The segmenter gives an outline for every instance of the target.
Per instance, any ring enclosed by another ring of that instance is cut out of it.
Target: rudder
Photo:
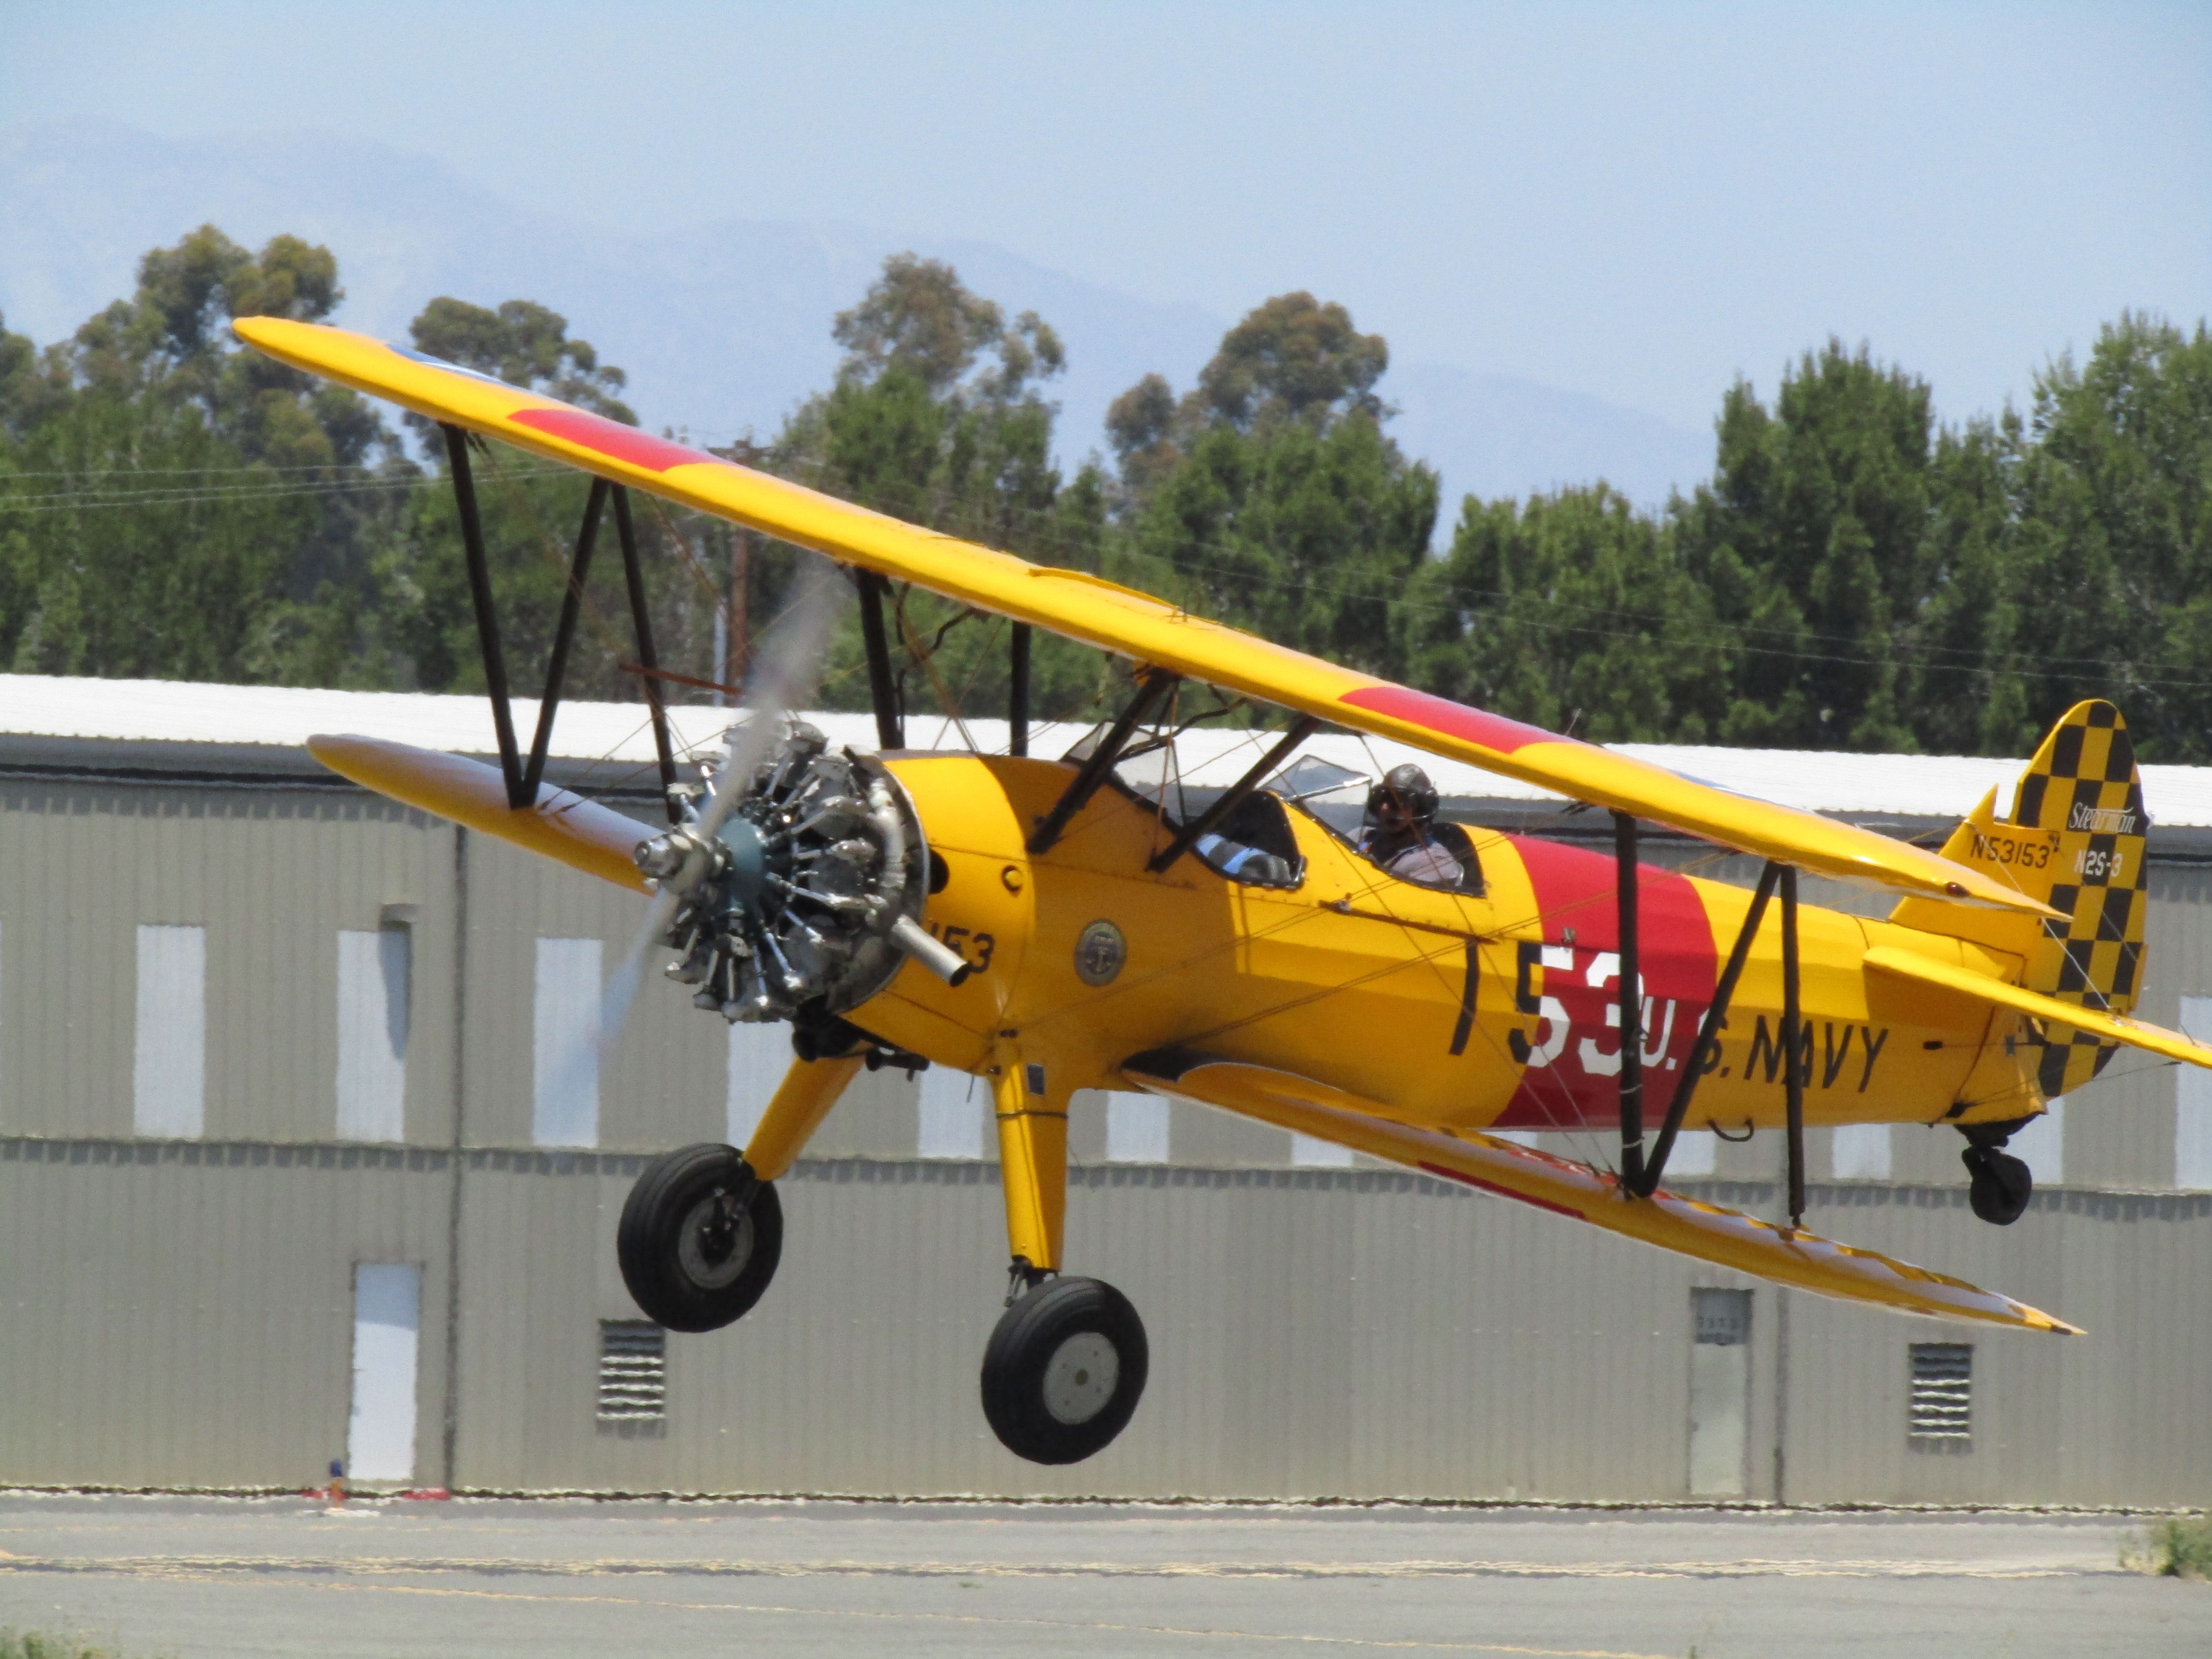
[[[2075,1004],[2124,1014],[2135,1005],[2141,985],[2148,902],[2145,861],[2147,819],[2131,738],[2118,709],[2106,701],[2079,702],[2051,728],[2014,787],[2012,811],[2002,822],[1996,818],[1996,791],[1952,834],[1942,855],[1987,869],[2067,915],[2066,922],[1968,915],[1959,908],[1911,898],[1898,905],[1892,920],[1928,932],[1971,939],[2024,957],[2026,988]],[[2064,1094],[2097,1075],[2117,1046],[2077,1030],[2047,1028],[2037,1084],[2045,1099]]]

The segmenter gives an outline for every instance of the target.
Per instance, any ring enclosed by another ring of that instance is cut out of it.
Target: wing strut
[[[1781,872],[1779,884],[1782,908],[1784,991],[1783,1037],[1785,1051],[1787,1133],[1788,1201],[1792,1229],[1800,1228],[1805,1205],[1805,1171],[1803,1104],[1804,1073],[1808,1060],[1802,1024],[1797,870],[1785,865]]]
[[[1808,1060],[1802,1021],[1797,872],[1796,867],[1769,861],[1700,1030],[1698,1039],[1647,1166],[1641,1145],[1640,988],[1637,975],[1635,828],[1633,818],[1615,813],[1619,863],[1621,1055],[1620,1092],[1622,1149],[1620,1188],[1631,1195],[1648,1198],[1656,1191],[1702,1071],[1713,1057],[1719,1029],[1771,895],[1778,887],[1781,898],[1784,996],[1781,1038],[1784,1058],[1787,1139],[1787,1199],[1791,1229],[1801,1228],[1805,1203],[1803,1091]]]
[[[1644,1181],[1642,1045],[1641,1016],[1642,1004],[1638,916],[1638,822],[1632,814],[1613,811],[1617,866],[1618,985],[1618,1021],[1620,1036],[1619,1080],[1622,1188],[1631,1193],[1640,1191]]]
[[[1642,1181],[1634,1188],[1637,1196],[1648,1198],[1657,1190],[1677,1136],[1684,1123],[1703,1073],[1716,1062],[1720,1031],[1753,944],[1781,873],[1782,866],[1771,861],[1765,866],[1750,906],[1705,1014],[1686,1071],[1646,1164]]]
[[[606,503],[611,495],[637,641],[637,671],[651,711],[665,802],[672,823],[678,816],[672,792],[677,776],[627,488],[596,477],[586,504],[550,653],[528,761],[520,756],[513,718],[507,676],[469,450],[471,435],[456,424],[441,423],[462,533],[471,592],[501,763],[501,780],[510,809],[520,811],[537,802],[596,539]]]
[[[554,710],[558,704],[585,585],[606,498],[613,486],[596,477],[589,495],[550,653],[537,727],[523,782],[523,800],[534,800],[543,774],[550,738]]]
[[[623,558],[626,586],[632,614],[643,688],[653,730],[665,805],[672,825],[681,822],[681,810],[675,794],[677,775],[656,650],[650,623],[642,573],[627,487],[617,485],[612,493],[617,535]]]
[[[1172,672],[1152,666],[1144,670],[1139,689],[1085,760],[1057,802],[1038,823],[1027,844],[1027,851],[1035,857],[1049,850],[1057,842],[1068,823],[1103,781],[1121,755],[1133,732],[1182,678]]]
[[[469,435],[455,424],[441,425],[462,532],[470,586],[508,806],[518,811],[531,803],[533,795],[525,790],[509,702],[508,686],[468,451]]]

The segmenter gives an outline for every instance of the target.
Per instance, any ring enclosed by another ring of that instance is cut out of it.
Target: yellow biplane
[[[501,767],[347,736],[313,741],[323,763],[368,787],[654,897],[639,945],[608,993],[623,1007],[649,945],[678,952],[666,971],[726,1019],[791,1023],[796,1058],[744,1149],[695,1146],[654,1160],[631,1192],[618,1235],[624,1280],[646,1313],[677,1331],[725,1327],[754,1304],[775,1271],[782,1224],[774,1185],[864,1063],[947,1066],[987,1079],[996,1109],[1012,1285],[982,1364],[985,1414],[1009,1449],[1048,1464],[1088,1457],[1127,1424],[1146,1377],[1142,1323],[1112,1286],[1061,1273],[1067,1110],[1078,1090],[1143,1090],[1237,1113],[1784,1285],[1909,1312],[2063,1333],[2075,1328],[1999,1294],[1802,1231],[1804,1125],[1952,1122],[1963,1133],[1976,1213],[2007,1224],[2027,1207],[2028,1170],[2001,1149],[2008,1135],[2127,1046],[2212,1066],[2212,1048],[2128,1018],[2142,980],[2145,816],[2130,736],[2111,704],[2082,702],[2045,738],[2002,817],[1992,791],[1938,853],[1764,801],[1275,646],[1115,584],[934,534],[406,349],[326,327],[258,318],[236,324],[246,342],[283,362],[404,406],[444,429],[498,735]],[[827,605],[801,601],[796,647],[757,675],[752,707],[708,785],[684,786],[671,757],[637,571],[629,490],[641,489],[823,554],[815,593],[858,590],[881,752],[855,754],[786,714],[827,633]],[[1407,878],[1336,831],[1283,782],[1295,748],[1323,724],[1377,735],[1609,811],[1615,854],[1482,830],[1450,831],[1449,881]],[[583,576],[610,501],[628,569],[672,823],[661,833],[540,780]],[[476,441],[496,440],[595,476],[533,747],[517,746],[470,471]],[[896,580],[1014,623],[1011,753],[919,752],[903,746],[880,605]],[[1256,765],[1186,822],[1126,779],[1183,679],[1280,707],[1291,720]],[[1034,627],[1106,649],[1133,664],[1125,705],[1062,759],[1028,756],[1024,666]],[[1658,1184],[1685,1124],[1779,1128],[1787,1137],[1789,1226],[1669,1194]],[[1667,873],[1638,861],[1640,820],[1763,859],[1755,890]],[[1798,903],[1800,871],[1894,890],[1886,921]],[[1563,1127],[1619,1133],[1617,1166],[1566,1162],[1497,1133]]]

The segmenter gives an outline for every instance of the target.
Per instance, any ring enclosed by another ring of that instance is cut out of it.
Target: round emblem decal
[[[1086,926],[1075,945],[1074,965],[1079,978],[1087,985],[1101,988],[1115,980],[1126,962],[1127,945],[1121,930],[1110,921],[1101,920]]]

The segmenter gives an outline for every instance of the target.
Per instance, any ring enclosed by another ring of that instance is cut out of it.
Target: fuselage
[[[940,875],[924,912],[927,927],[975,967],[956,988],[910,965],[848,1017],[871,1033],[945,1066],[981,1073],[1010,1051],[1053,1069],[1060,1090],[1118,1087],[1121,1060],[1171,1045],[1294,1071],[1377,1102],[1406,1123],[1462,1129],[1618,1129],[1620,1053],[1615,866],[1611,857],[1540,839],[1471,830],[1485,880],[1481,894],[1437,890],[1388,877],[1300,807],[1283,809],[1305,871],[1295,890],[1240,885],[1188,854],[1157,876],[1146,865],[1172,833],[1149,805],[1113,787],[1094,795],[1049,852],[1032,858],[1024,842],[1073,775],[1060,763],[948,754],[885,756],[914,801]],[[2018,975],[2018,962],[1948,938],[1806,904],[1801,908],[1801,1069],[1808,1122],[1993,1121],[2037,1111],[2031,1055],[2013,1041],[2017,1020],[1963,998],[1935,997],[1864,973],[1860,958],[1878,943]],[[1745,889],[1644,866],[1639,878],[1645,1121],[1659,1123],[1688,1071],[1698,1028],[1753,896]],[[1699,1081],[1687,1126],[1733,1131],[1784,1121],[1785,1080],[1779,911],[1770,909],[1733,1000],[1717,1058]]]

